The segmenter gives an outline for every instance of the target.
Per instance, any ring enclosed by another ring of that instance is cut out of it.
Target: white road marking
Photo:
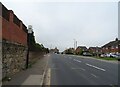
[[[86,70],[82,68],[70,68],[73,69],[80,69],[84,71]]]
[[[105,69],[101,68],[98,67],[90,64],[86,63],[86,65],[97,69],[104,71],[107,71]]]
[[[73,58],[74,61],[81,62],[81,61],[74,59]]]
[[[78,62],[82,62],[80,61],[78,60]]]
[[[52,82],[50,82],[51,76],[51,69],[49,68],[46,72],[45,78],[44,79],[44,83],[42,84],[47,85],[48,85],[48,87],[49,87],[50,83]]]
[[[96,75],[91,73],[92,76],[96,78],[98,77]]]

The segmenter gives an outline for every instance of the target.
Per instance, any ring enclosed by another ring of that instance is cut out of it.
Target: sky
[[[45,47],[51,48],[55,48],[56,47],[61,51],[62,51],[70,47],[74,47],[74,40],[76,40],[78,46],[94,47],[95,46],[102,46],[107,43],[111,41],[115,40],[116,37],[118,37],[118,5],[117,0],[103,0],[102,2],[99,0],[84,0],[86,1],[80,0],[68,0],[63,0],[59,1],[51,0],[25,0],[3,0],[1,1],[9,10],[13,10],[19,19],[21,19],[26,26],[31,25],[33,26],[33,30],[35,35],[35,38],[38,43],[42,43]]]

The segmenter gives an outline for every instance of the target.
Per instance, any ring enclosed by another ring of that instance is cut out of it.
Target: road
[[[91,58],[79,56],[70,55],[54,54],[50,54],[48,65],[49,65],[50,75],[50,85],[117,85],[118,83],[118,64],[116,63],[112,63],[98,60]]]

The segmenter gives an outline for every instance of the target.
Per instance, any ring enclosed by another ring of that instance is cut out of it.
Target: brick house
[[[2,3],[0,3],[2,7],[1,8],[2,12],[0,16],[1,16],[2,28],[2,33],[0,33],[1,36],[0,36],[2,40],[5,40],[13,43],[17,43],[23,45],[25,45],[26,47],[27,43],[27,27],[23,24],[21,20],[19,19],[18,18],[14,13],[12,10],[8,10]]]
[[[89,47],[88,51],[94,55],[100,54],[99,55],[102,53],[101,47]]]
[[[120,47],[119,49],[120,40],[118,40],[117,37],[115,41],[112,41],[108,43],[103,46],[102,47],[102,53],[120,53]]]
[[[75,51],[76,54],[78,54],[82,51],[83,52],[84,51],[88,51],[87,47],[85,46],[78,46]]]
[[[88,51],[89,49],[89,52],[93,53],[97,53],[97,52],[101,53],[102,51],[101,52],[101,47],[89,47]]]
[[[65,50],[64,53],[67,54],[74,54],[74,50],[75,52],[74,48],[69,48]]]

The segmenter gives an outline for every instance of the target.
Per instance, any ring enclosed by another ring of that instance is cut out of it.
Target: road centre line
[[[80,69],[84,71],[86,70],[83,68],[79,68],[81,67],[77,68],[70,68],[72,69],[76,69],[76,70]]]
[[[74,61],[81,62],[81,61],[74,59],[73,58]]]
[[[96,75],[91,73],[92,76],[96,78],[98,77]]]
[[[101,68],[98,67],[90,64],[86,63],[86,65],[97,69],[99,70],[106,71],[105,69]]]

